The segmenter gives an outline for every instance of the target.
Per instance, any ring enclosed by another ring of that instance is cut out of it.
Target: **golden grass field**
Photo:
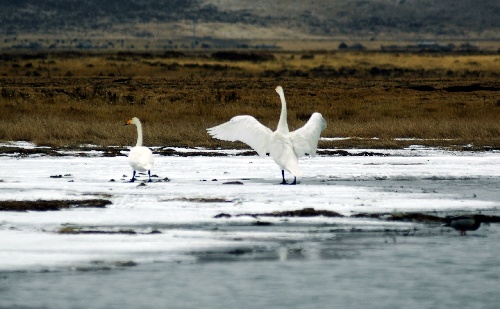
[[[466,145],[475,149],[500,148],[500,54],[438,54],[359,52],[302,52],[244,53],[249,59],[239,61],[216,57],[206,51],[181,53],[99,53],[4,54],[0,59],[0,141],[31,141],[39,145],[72,147],[86,144],[123,146],[135,144],[136,129],[122,124],[135,115],[143,122],[145,145],[153,146],[247,147],[241,144],[213,140],[206,132],[206,128],[225,122],[235,115],[250,114],[274,130],[279,117],[281,101],[273,89],[278,85],[283,86],[288,104],[290,129],[302,126],[314,111],[321,112],[329,125],[322,137],[351,137],[345,140],[321,141],[319,148],[354,147],[401,147],[414,144],[460,148]]]

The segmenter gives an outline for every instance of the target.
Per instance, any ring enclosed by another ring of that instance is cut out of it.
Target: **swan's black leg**
[[[284,170],[282,170],[282,179],[283,179],[281,183],[279,183],[284,185],[285,184],[287,184],[287,183],[284,176]]]
[[[148,174],[149,178],[148,182],[152,182],[151,177],[150,170],[148,170]]]
[[[136,171],[134,169],[133,174],[133,175],[129,182],[134,182],[135,180]]]
[[[296,178],[294,175],[294,181],[289,185],[296,185]]]

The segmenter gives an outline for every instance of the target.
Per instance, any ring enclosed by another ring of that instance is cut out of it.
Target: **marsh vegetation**
[[[122,125],[132,116],[138,116],[144,124],[144,141],[147,146],[247,147],[242,144],[227,143],[210,138],[204,129],[228,120],[235,115],[251,114],[268,127],[275,127],[281,103],[273,88],[283,85],[289,106],[289,122],[291,129],[301,127],[314,111],[321,112],[329,125],[321,136],[341,139],[321,140],[319,147],[399,147],[416,143],[434,146],[460,147],[467,145],[480,149],[500,147],[500,81],[500,54],[435,53],[345,52],[246,52],[222,53],[194,52],[134,53],[75,53],[63,52],[28,54],[2,54],[0,62],[0,141],[25,140],[41,145],[70,147],[84,145],[115,146],[134,145],[136,132]]]

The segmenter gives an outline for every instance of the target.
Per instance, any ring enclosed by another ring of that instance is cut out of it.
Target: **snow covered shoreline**
[[[317,237],[311,230],[322,231],[323,227],[340,232],[355,230],[379,232],[388,229],[403,233],[409,230],[425,233],[443,232],[443,228],[438,225],[429,226],[410,222],[389,222],[365,218],[350,218],[351,214],[418,211],[447,215],[466,212],[497,213],[500,209],[500,194],[497,189],[500,184],[500,152],[455,152],[415,147],[401,150],[369,150],[381,155],[371,156],[319,156],[299,160],[305,174],[297,186],[278,186],[281,174],[271,159],[254,156],[237,156],[238,150],[220,151],[228,156],[156,156],[153,171],[155,182],[142,186],[139,182],[128,183],[131,171],[124,156],[107,157],[95,156],[6,156],[0,158],[0,186],[1,200],[32,200],[105,198],[113,203],[102,209],[72,209],[53,212],[0,212],[0,271],[56,269],[80,267],[98,264],[115,265],[126,262],[147,263],[162,261],[191,261],[193,252],[217,248],[228,248],[246,246],[272,246],[284,239],[297,241]],[[275,211],[292,211],[309,207],[319,210],[335,211],[347,217],[340,218],[316,217],[306,218],[254,218],[248,217],[214,218],[218,214],[264,213]],[[68,226],[81,229],[130,230],[139,231],[136,235],[118,234],[96,234],[75,235],[57,233],[62,228]],[[483,227],[474,234],[482,235],[488,231],[488,227]],[[273,228],[264,229],[255,222],[264,222]],[[456,231],[444,228],[444,232],[454,236]],[[244,185],[227,185],[223,183],[237,181]],[[363,150],[344,150],[354,154]],[[49,176],[63,175],[57,179]],[[324,235],[333,237],[331,232]]]

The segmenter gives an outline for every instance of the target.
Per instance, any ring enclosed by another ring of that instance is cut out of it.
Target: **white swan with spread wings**
[[[253,117],[248,115],[236,116],[229,121],[220,125],[207,129],[208,133],[213,137],[221,140],[230,141],[240,141],[248,145],[252,148],[261,156],[270,155],[279,166],[282,172],[282,176],[283,180],[281,184],[287,184],[284,174],[285,170],[294,175],[294,181],[290,184],[296,184],[297,178],[301,176],[302,172],[298,164],[298,159],[307,154],[313,156],[315,155],[321,132],[326,128],[326,122],[320,113],[315,112],[304,126],[290,133],[287,122],[287,108],[283,88],[279,86],[275,89],[281,100],[282,108],[277,128],[274,132],[262,124]]]

